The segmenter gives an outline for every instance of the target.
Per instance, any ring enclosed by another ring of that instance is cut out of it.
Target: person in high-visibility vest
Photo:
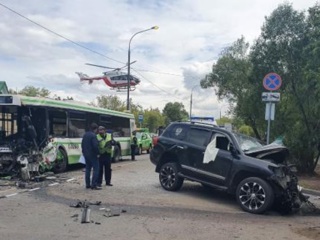
[[[105,127],[99,125],[97,137],[99,144],[99,168],[98,185],[100,186],[102,185],[103,173],[104,171],[105,177],[105,181],[107,186],[113,186],[111,183],[111,175],[112,171],[111,166],[111,161],[112,145],[114,145],[114,141],[111,133],[106,133],[106,131]]]

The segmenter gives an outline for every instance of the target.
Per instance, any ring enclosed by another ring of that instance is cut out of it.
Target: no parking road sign
[[[274,73],[270,73],[266,75],[263,80],[263,85],[266,90],[273,91],[277,90],[281,87],[282,81],[281,77],[278,74]]]

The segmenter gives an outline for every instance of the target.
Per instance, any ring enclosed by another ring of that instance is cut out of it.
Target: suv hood
[[[271,161],[277,164],[281,164],[286,162],[286,158],[288,157],[289,153],[289,149],[281,145],[275,144],[270,144],[261,147],[250,150],[243,152],[246,154],[245,155],[256,158],[266,160],[273,160]]]

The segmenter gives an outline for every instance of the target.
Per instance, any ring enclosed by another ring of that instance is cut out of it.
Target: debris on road
[[[85,205],[82,210],[81,224],[82,223],[89,223],[91,222],[90,219],[91,208],[90,210],[89,206]]]
[[[88,205],[95,205],[99,206],[101,203],[101,201],[89,202],[85,201],[87,200],[83,201],[77,200],[77,202],[75,203],[70,204],[70,207],[78,208],[82,208]]]
[[[320,209],[318,208],[312,203],[309,201],[307,201],[302,203],[299,209],[299,214],[304,216],[309,215],[320,215]]]
[[[109,217],[107,218],[111,217],[120,216],[120,213],[122,212],[126,212],[126,210],[121,210],[120,212],[120,209],[119,208],[115,209],[116,208],[110,209],[112,208],[106,208],[105,210],[105,214],[102,215],[105,217]]]

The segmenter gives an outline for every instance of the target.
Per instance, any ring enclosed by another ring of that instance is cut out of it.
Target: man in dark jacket
[[[96,135],[98,130],[98,126],[96,123],[92,123],[90,131],[86,132],[83,137],[81,145],[82,149],[83,156],[85,157],[86,163],[86,167],[85,178],[86,188],[90,188],[95,190],[99,190],[102,188],[97,186],[98,177],[99,171],[99,164],[98,160],[99,148],[99,144]],[[91,184],[90,183],[91,169],[93,169],[93,174]]]
[[[136,132],[132,132],[131,143],[131,160],[133,161],[135,160],[135,156],[137,148],[138,143],[137,142]]]

